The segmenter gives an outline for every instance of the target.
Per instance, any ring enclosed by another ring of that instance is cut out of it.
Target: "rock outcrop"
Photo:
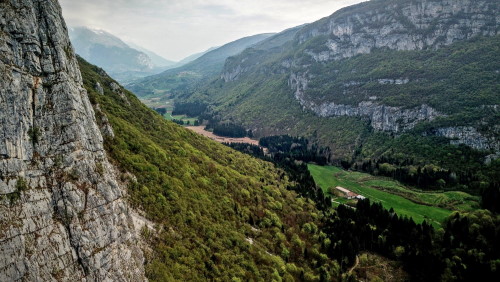
[[[369,119],[372,127],[377,130],[398,133],[411,129],[418,123],[424,121],[431,121],[438,117],[444,115],[427,105],[422,105],[418,108],[410,109],[406,109],[399,107],[393,107],[381,104],[371,101],[365,101],[361,102],[357,105],[353,105],[337,104],[333,102],[322,103],[318,103],[310,99],[305,95],[308,85],[308,80],[305,75],[298,75],[292,74],[288,84],[295,89],[295,97],[304,108],[312,111],[319,116],[324,117],[339,116],[364,117]]]
[[[103,145],[103,139],[98,129],[92,108],[82,84],[82,80],[75,55],[70,43],[57,0],[9,0],[0,2],[0,221],[0,281],[51,281],[55,280],[70,281],[144,281],[143,256],[141,250],[137,247],[134,228],[128,206],[124,199],[126,190],[117,183],[117,173],[107,159]]]
[[[455,145],[464,144],[476,149],[481,150],[492,150],[496,152],[500,152],[500,141],[494,137],[490,137],[486,136],[473,127],[469,126],[460,126],[456,127],[449,127],[439,128],[430,133],[433,135],[445,137],[451,139],[450,143]]]
[[[329,36],[322,50],[311,50],[307,49],[304,51],[317,61],[326,61],[352,57],[356,55],[369,53],[375,48],[387,48],[393,50],[417,50],[437,48],[448,45],[460,40],[466,40],[478,35],[491,36],[498,34],[498,2],[489,0],[430,0],[412,1],[405,0],[401,1],[385,1],[386,5],[380,5],[382,1],[371,1],[365,4],[353,6],[342,10],[315,25],[311,25],[299,33],[298,39],[301,44],[310,38],[322,35]]]

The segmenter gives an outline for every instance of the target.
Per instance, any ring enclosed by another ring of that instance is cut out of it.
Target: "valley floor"
[[[478,199],[468,194],[461,192],[432,192],[416,191],[408,188],[395,181],[382,177],[377,177],[364,173],[346,171],[336,167],[327,166],[307,165],[316,183],[329,195],[334,196],[334,202],[338,203],[349,204],[347,200],[341,197],[336,197],[331,194],[330,188],[340,186],[368,198],[372,201],[379,202],[387,209],[393,208],[398,215],[412,217],[418,223],[426,220],[436,227],[440,227],[442,222],[455,210],[462,211],[471,210],[474,206],[478,205]]]
[[[214,133],[209,131],[205,130],[205,126],[187,126],[186,128],[211,139],[220,143],[248,143],[254,145],[259,145],[259,141],[258,140],[250,139],[249,137],[239,138],[223,137],[215,135]]]

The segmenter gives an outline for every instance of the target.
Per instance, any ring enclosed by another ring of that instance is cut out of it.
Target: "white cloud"
[[[361,2],[362,0],[247,0],[116,0],[87,0],[83,1],[67,0],[60,0],[64,16],[69,26],[86,26],[103,29],[127,41],[131,41],[154,51],[168,59],[178,60],[191,54],[208,49],[213,46],[218,46],[245,36],[268,32],[276,32],[305,23],[314,21],[331,14],[340,8]]]

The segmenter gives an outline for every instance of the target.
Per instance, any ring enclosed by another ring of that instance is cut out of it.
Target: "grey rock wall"
[[[318,63],[347,58],[360,54],[366,54],[377,48],[386,48],[394,50],[411,50],[434,49],[477,36],[497,36],[500,21],[498,1],[486,0],[424,0],[420,1],[387,1],[388,5],[377,5],[384,1],[375,1],[348,8],[302,30],[296,39],[302,43],[313,37],[322,35],[329,37],[324,46],[315,50],[304,49],[304,54],[311,57]],[[373,128],[378,130],[398,133],[412,128],[420,121],[431,121],[442,114],[425,104],[412,109],[386,106],[375,101],[364,101],[356,105],[337,104],[333,102],[316,101],[313,97],[309,97],[307,89],[310,79],[308,72],[309,66],[301,66],[299,62],[288,62],[292,71],[289,80],[289,85],[295,93],[295,97],[303,107],[323,117],[340,116],[355,116],[369,118]],[[459,127],[455,128],[443,128],[436,131],[435,135],[450,138],[452,144],[465,144],[477,149],[499,150],[498,141],[484,136],[472,127]],[[408,78],[388,79],[379,80],[379,84],[404,84],[409,82]]]
[[[373,0],[343,9],[326,18],[302,28],[297,34],[294,41],[295,47],[300,48],[302,44],[314,37],[322,36],[326,37],[326,42],[313,44],[301,51],[305,56],[310,57],[318,63],[349,58],[359,54],[367,54],[378,48],[384,48],[394,50],[411,50],[434,49],[452,44],[457,41],[466,40],[479,35],[488,36],[498,35],[500,19],[499,1],[493,0],[421,0],[381,1]],[[255,66],[250,63],[246,63],[246,57],[238,57],[240,63],[227,65],[220,76],[226,82],[236,80],[244,73]],[[284,59],[281,63],[284,69],[301,68],[303,72],[309,67],[309,63],[302,65],[300,61],[303,57],[296,53],[297,60]]]
[[[364,101],[356,105],[335,104],[334,102],[320,103],[313,101],[306,96],[307,89],[309,81],[306,74],[292,74],[289,81],[289,85],[295,90],[295,97],[304,108],[312,111],[319,116],[324,117],[340,116],[361,117],[365,117],[369,119],[372,127],[377,130],[398,133],[411,129],[420,122],[425,121],[431,121],[436,118],[444,115],[427,105],[421,105],[420,107],[412,109],[406,109],[399,107],[393,107],[381,104],[371,101]]]
[[[394,50],[419,50],[427,48],[437,48],[448,45],[460,40],[466,40],[478,35],[491,36],[498,34],[499,16],[498,1],[486,0],[421,0],[419,1],[387,1],[387,5],[369,3],[364,6],[359,5],[357,10],[349,10],[341,11],[320,24],[313,26],[301,33],[298,38],[299,42],[304,42],[313,36],[327,35],[329,38],[323,51],[316,52],[306,49],[305,53],[310,55],[317,61],[328,61],[351,57],[360,54],[370,53],[373,48],[386,48]]]
[[[51,281],[55,280],[72,281],[144,281],[143,256],[136,243],[136,237],[128,206],[124,199],[126,190],[117,183],[117,173],[108,161],[103,146],[103,139],[96,124],[94,113],[82,84],[81,76],[75,56],[67,35],[67,29],[63,21],[59,4],[56,0],[7,0],[0,3],[0,281]]]
[[[440,128],[436,129],[433,133],[434,135],[439,136],[446,137],[452,139],[449,143],[457,145],[460,144],[464,144],[476,149],[485,150],[492,150],[498,152],[500,151],[500,144],[499,140],[493,137],[489,137],[484,135],[479,132],[474,127],[468,126],[460,126],[456,127],[450,127]]]

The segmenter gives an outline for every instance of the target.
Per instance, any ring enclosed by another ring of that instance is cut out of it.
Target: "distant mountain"
[[[113,77],[121,82],[126,82],[137,78],[155,74],[165,70],[165,63],[169,64],[173,63],[161,58],[157,54],[151,57],[146,53],[133,48],[117,37],[105,31],[101,30],[92,29],[85,27],[76,27],[69,29],[70,38],[77,53],[88,61],[101,67],[109,73]]]
[[[256,44],[272,36],[272,33],[267,33],[246,37],[229,43],[215,49],[207,52],[198,58],[184,65],[174,69],[170,69],[160,74],[144,78],[127,85],[127,88],[139,96],[151,96],[151,94],[158,95],[163,95],[170,92],[182,93],[189,88],[193,88],[197,83],[220,73],[224,65],[225,60],[229,57],[236,55],[247,48]]]
[[[218,47],[212,47],[208,49],[205,51],[193,54],[181,60],[175,64],[175,67],[180,67],[195,60],[209,52],[214,50],[220,47],[221,46],[216,46]]]
[[[175,66],[179,63],[177,62],[166,59],[152,51],[145,48],[136,44],[129,42],[127,42],[128,45],[133,48],[144,53],[149,56],[153,64],[158,67],[170,67]]]

